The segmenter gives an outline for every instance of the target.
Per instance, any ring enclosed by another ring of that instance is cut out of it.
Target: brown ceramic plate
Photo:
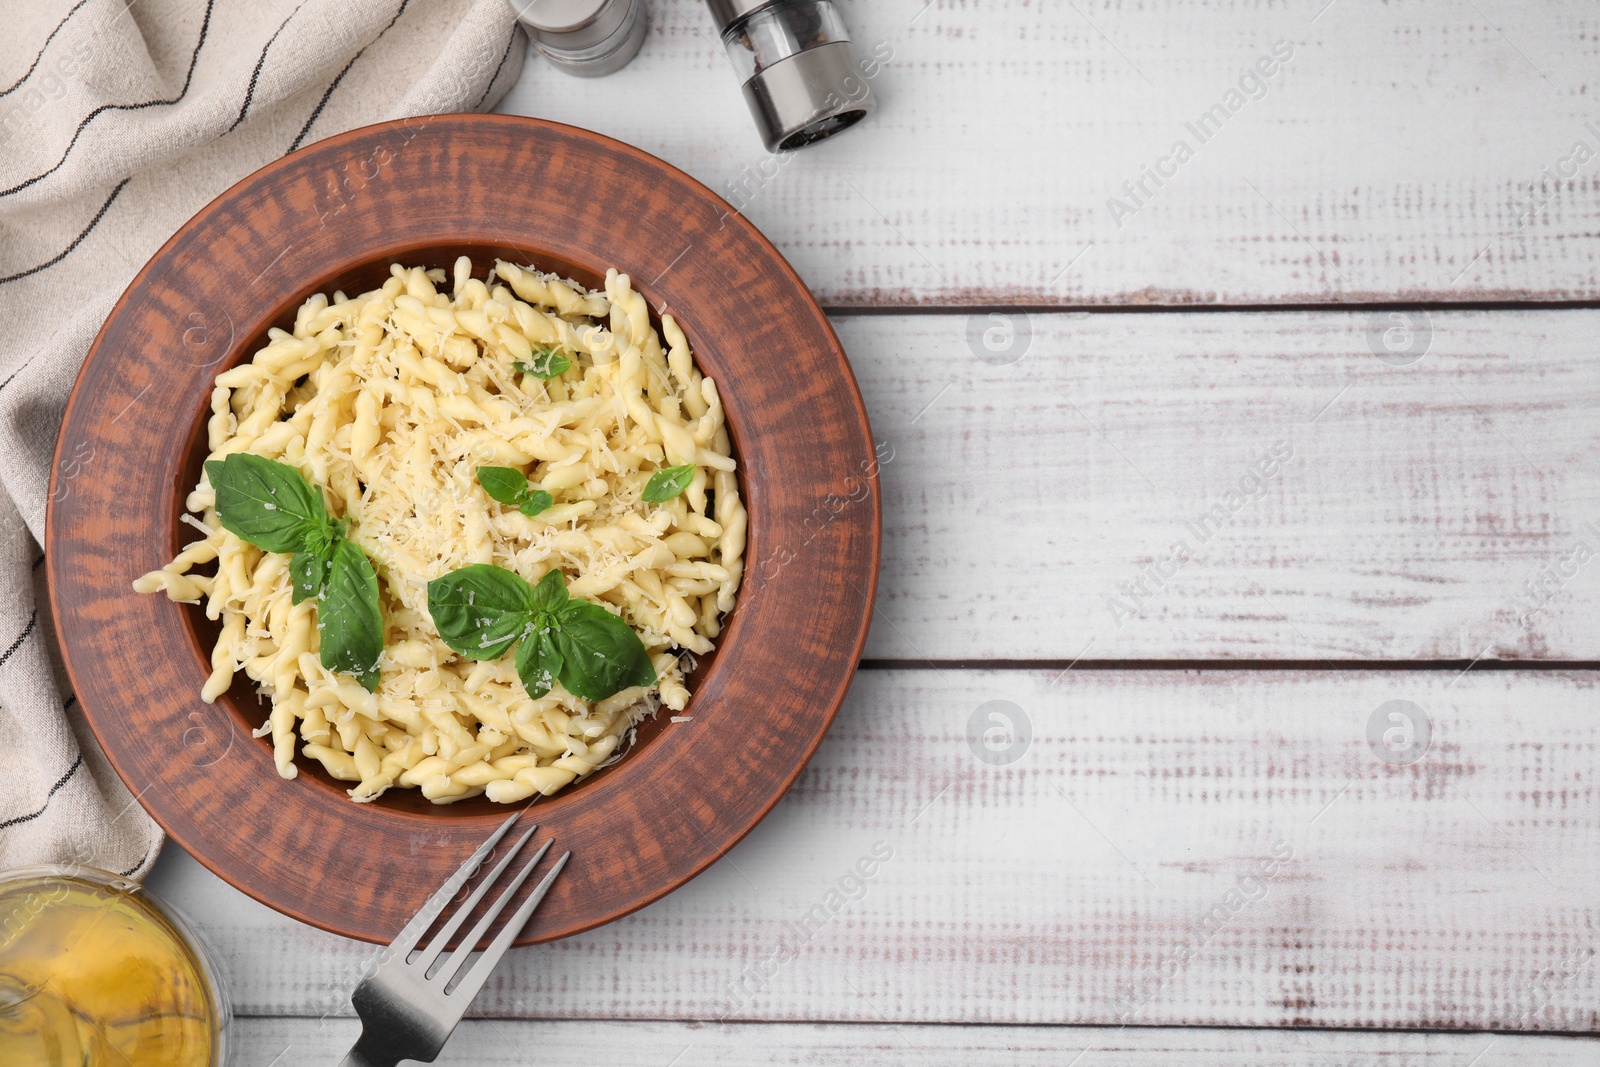
[[[213,632],[200,609],[133,592],[130,583],[195,536],[178,518],[204,455],[204,419],[214,376],[251,355],[310,293],[376,287],[392,260],[447,268],[463,252],[482,270],[496,255],[598,284],[609,265],[630,274],[656,314],[669,309],[683,326],[702,369],[721,386],[749,515],[748,573],[728,626],[693,678],[689,724],[668,725],[663,714],[619,764],[535,805],[527,818],[575,854],[522,940],[558,939],[622,916],[679,886],[724,854],[780,799],[817,747],[842,701],[866,638],[882,531],[872,436],[846,354],[804,284],[767,240],[706,187],[644,152],[584,130],[519,117],[462,115],[394,122],[341,134],[272,163],[224,193],[184,226],[138,274],[101,329],[70,396],[57,448],[46,541],[51,603],[76,698],[119,775],[176,842],[228,882],[279,911],[341,935],[385,943],[508,810],[481,799],[437,808],[409,789],[360,805],[303,757],[295,781],[276,775],[267,740],[250,736],[268,710],[243,683],[211,706],[199,700]]]

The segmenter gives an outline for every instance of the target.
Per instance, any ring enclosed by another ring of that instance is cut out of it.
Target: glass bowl
[[[226,1037],[231,1011],[212,962],[200,940],[172,907],[130,880],[106,871],[74,865],[33,866],[0,873],[0,1067],[41,1067],[109,1063],[134,1067],[220,1067],[227,1062]]]

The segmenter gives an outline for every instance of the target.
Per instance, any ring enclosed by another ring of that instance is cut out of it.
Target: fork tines
[[[403,964],[428,983],[442,982],[442,993],[471,1000],[539,904],[571,855],[564,852],[479,958],[473,959],[473,951],[553,844],[553,838],[541,845],[452,952],[436,967],[447,945],[539,828],[530,826],[451,916],[418,957],[408,960],[424,934],[515,823],[519,815],[511,815],[435,893],[391,945],[395,963]]]

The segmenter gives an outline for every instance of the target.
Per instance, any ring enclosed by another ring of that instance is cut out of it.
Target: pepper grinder
[[[745,98],[766,147],[771,151],[789,151],[833,135],[864,119],[876,106],[870,87],[857,65],[847,29],[835,5],[827,0],[707,0],[729,57],[742,83]]]
[[[511,6],[539,50],[559,69],[578,76],[592,77],[610,74],[626,65],[639,51],[645,37],[648,23],[645,0],[510,0]]]

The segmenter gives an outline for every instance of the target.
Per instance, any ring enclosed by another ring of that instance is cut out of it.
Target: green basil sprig
[[[529,695],[536,699],[546,695],[557,678],[571,694],[590,701],[605,699],[628,687],[654,685],[658,678],[640,638],[625,621],[598,605],[569,595],[562,572],[553,569],[535,586],[509,570],[480,563],[451,572],[428,583],[428,610],[441,637],[456,653],[473,660],[499,659],[517,642],[516,669]]]
[[[376,691],[380,678],[378,662],[384,643],[376,574],[366,555],[346,537],[346,522],[328,517],[321,494],[295,467],[248,453],[234,453],[221,460],[208,461],[204,467],[215,493],[218,518],[224,528],[266,552],[293,553],[290,563],[293,604],[319,594],[318,615],[321,663],[327,670],[353,675],[369,691]]]
[[[696,465],[691,463],[661,468],[651,476],[643,492],[643,501],[650,503],[663,503],[680,495],[692,481],[696,470]]]
[[[545,490],[530,490],[528,479],[513,467],[481,466],[475,469],[477,480],[491,498],[505,505],[516,508],[525,515],[532,517],[552,506],[554,498]]]
[[[514,361],[513,367],[522,373],[542,379],[549,379],[558,377],[571,367],[571,360],[553,348],[534,350],[530,361]]]

